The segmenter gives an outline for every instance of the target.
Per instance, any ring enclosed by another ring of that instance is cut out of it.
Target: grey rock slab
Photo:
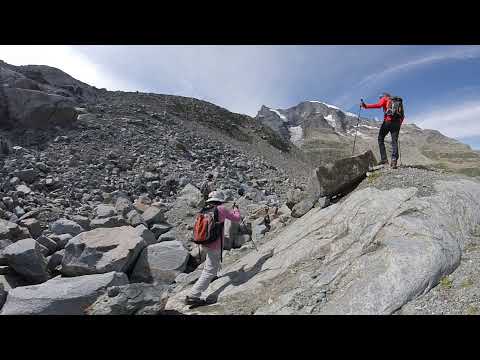
[[[87,308],[106,292],[108,287],[115,286],[120,286],[128,284],[128,279],[126,275],[122,273],[112,272],[102,274],[88,275],[69,278],[65,278],[57,277],[39,285],[20,287],[10,290],[7,300],[0,315],[84,315]]]
[[[417,188],[396,188],[389,190],[380,190],[370,187],[352,193],[342,201],[323,209],[315,208],[301,218],[290,224],[268,241],[258,245],[259,252],[251,251],[234,263],[226,266],[218,276],[229,274],[224,282],[214,281],[204,296],[214,293],[222,287],[219,297],[224,313],[300,314],[391,314],[408,302],[429,291],[445,276],[453,272],[460,263],[463,249],[469,241],[470,235],[478,231],[478,215],[480,211],[480,183],[469,180],[437,181],[435,185],[436,194],[426,197],[416,197]],[[169,299],[165,309],[182,311],[185,292],[180,292]],[[240,302],[244,310],[237,308]]]
[[[112,271],[123,272],[128,272],[133,265],[138,256],[151,238],[139,229],[128,226],[113,228],[100,228],[85,232],[78,235],[70,240],[65,247],[65,254],[63,259],[61,273],[67,276],[75,276],[99,273],[104,273]]]
[[[162,284],[171,284],[179,274],[185,270],[189,257],[189,253],[179,241],[169,241],[147,246],[142,252],[133,270],[131,278],[132,282],[148,282],[146,283],[156,282]]]

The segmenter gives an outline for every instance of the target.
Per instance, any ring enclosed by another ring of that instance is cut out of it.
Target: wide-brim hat
[[[209,197],[206,201],[206,203],[215,202],[225,203],[225,198],[223,193],[219,191],[214,191],[209,194]]]

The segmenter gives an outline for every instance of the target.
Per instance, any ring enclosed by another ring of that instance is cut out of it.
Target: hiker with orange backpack
[[[366,109],[377,108],[383,108],[384,112],[384,121],[379,131],[378,140],[381,158],[380,164],[388,164],[387,155],[384,142],[386,136],[390,131],[392,142],[391,168],[396,169],[397,167],[398,153],[398,140],[401,126],[404,118],[403,100],[399,97],[393,97],[388,93],[383,93],[380,97],[379,103],[373,104],[365,104],[361,99],[361,106]]]
[[[185,305],[202,305],[207,304],[205,300],[201,298],[202,293],[207,289],[212,279],[216,277],[219,270],[222,259],[222,255],[224,235],[224,221],[227,219],[235,223],[239,223],[241,219],[240,213],[235,203],[232,212],[223,205],[226,201],[223,193],[219,191],[214,191],[210,193],[205,206],[196,217],[194,227],[194,242],[202,246],[206,253],[206,258],[203,270],[198,280],[194,285],[189,294],[185,299]]]

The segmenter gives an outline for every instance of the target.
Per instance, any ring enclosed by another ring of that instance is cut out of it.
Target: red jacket
[[[390,122],[392,119],[392,117],[388,115],[385,114],[386,111],[388,106],[389,100],[390,99],[386,96],[383,96],[379,101],[377,104],[365,104],[364,108],[383,108],[384,114],[384,121]],[[400,124],[402,124],[404,119],[403,118],[400,120]]]

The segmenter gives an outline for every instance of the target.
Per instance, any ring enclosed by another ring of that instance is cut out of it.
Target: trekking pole
[[[352,152],[352,157],[354,154],[354,153],[356,141],[357,134],[359,122],[360,120],[361,106],[360,104],[359,109],[357,123],[356,127],[354,140]],[[363,99],[361,99],[362,104],[363,103]]]
[[[399,154],[399,161],[400,165],[399,166],[403,165],[402,164],[401,159],[401,155],[400,142],[400,138],[398,138],[397,143]]]
[[[241,198],[244,195],[245,191],[241,188],[240,187],[237,191],[238,194]],[[253,240],[253,231],[250,235],[252,243],[253,244],[256,251],[258,252],[258,249],[254,241]],[[241,225],[242,223],[244,227],[248,229],[247,225],[244,222],[244,218],[241,218]],[[236,206],[237,200],[236,202],[235,200],[233,205]],[[237,208],[238,210],[238,205]]]
[[[252,243],[253,244],[256,251],[258,252],[258,249],[254,241],[253,240],[253,233],[251,234],[250,235]],[[244,222],[244,218],[240,217],[241,219],[241,226],[243,223],[243,226],[247,229],[248,229],[247,225]],[[236,206],[236,200],[233,205],[234,206]],[[238,210],[238,207],[237,208]]]

